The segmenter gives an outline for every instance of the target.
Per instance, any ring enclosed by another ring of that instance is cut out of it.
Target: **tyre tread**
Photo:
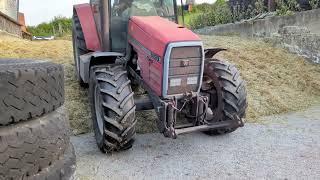
[[[2,175],[6,179],[20,179],[27,176],[33,176],[57,161],[62,157],[69,144],[69,126],[66,121],[66,115],[63,109],[59,108],[59,109],[40,118],[10,126],[0,127],[0,178]]]
[[[64,103],[64,73],[63,66],[48,62],[29,60],[31,61],[21,60],[20,64],[19,61],[10,59],[0,60],[2,63],[0,70],[0,126],[5,126],[38,117],[42,116],[42,115],[53,111]]]
[[[238,121],[240,117],[240,119],[245,117],[245,112],[248,105],[247,102],[247,94],[245,86],[245,81],[241,78],[239,70],[233,65],[228,62],[215,59],[206,60],[205,73],[206,75],[211,76],[212,79],[216,79],[219,81],[215,82],[219,85],[222,94],[221,94],[223,101],[223,105],[220,114],[222,114],[219,119],[214,121]],[[215,129],[206,131],[207,134],[212,135],[223,134],[232,132],[239,127],[232,127],[234,128]]]

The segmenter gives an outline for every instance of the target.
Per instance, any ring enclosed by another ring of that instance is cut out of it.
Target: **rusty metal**
[[[168,102],[167,111],[167,118],[165,122],[166,124],[164,135],[166,137],[172,138],[175,139],[177,138],[177,136],[174,126],[175,126],[176,118],[176,110],[174,108],[174,104],[172,103],[176,103],[173,101],[169,103]]]
[[[193,132],[200,131],[204,131],[211,130],[215,128],[225,128],[230,126],[232,124],[228,123],[218,123],[220,124],[208,125],[204,125],[189,127],[181,129],[176,129],[175,131],[176,135],[179,135]]]

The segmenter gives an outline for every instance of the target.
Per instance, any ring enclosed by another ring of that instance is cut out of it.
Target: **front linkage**
[[[158,116],[157,125],[160,132],[166,137],[175,139],[178,135],[197,131],[201,131],[205,132],[214,129],[224,129],[242,127],[244,124],[242,118],[237,118],[236,121],[232,121],[212,122],[214,115],[212,111],[209,107],[209,98],[198,93],[188,92],[178,99],[174,97],[166,99],[162,99],[156,95],[154,93],[151,89],[131,67],[127,67],[129,72],[140,85],[147,91],[148,91],[149,97]],[[177,114],[184,114],[188,122],[181,125],[177,125]]]
[[[198,131],[205,131],[213,129],[239,127],[243,127],[244,123],[242,119],[238,119],[237,121],[224,122],[212,123],[206,121],[213,116],[212,111],[208,107],[208,101],[209,103],[208,97],[204,96],[194,93],[186,93],[179,101],[175,98],[167,100],[163,100],[159,99],[161,102],[161,106],[156,109],[161,110],[157,113],[161,115],[159,115],[158,124],[160,124],[159,130],[161,130],[165,137],[176,139],[178,135]],[[176,125],[177,119],[177,114],[179,113],[184,114],[186,118],[187,118],[189,122],[181,125]],[[192,109],[187,108],[186,104],[192,104]],[[180,103],[180,107],[178,106]]]

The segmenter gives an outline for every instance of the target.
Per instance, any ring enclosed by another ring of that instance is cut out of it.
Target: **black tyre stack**
[[[51,179],[49,180],[69,179],[73,174],[75,170],[75,156],[72,144],[70,144],[68,119],[63,106],[64,102],[64,74],[62,66],[53,63],[42,61],[5,59],[0,59],[0,179]]]

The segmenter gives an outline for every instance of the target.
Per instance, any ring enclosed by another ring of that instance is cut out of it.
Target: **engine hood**
[[[129,35],[140,43],[147,48],[161,57],[165,51],[166,46],[170,43],[176,42],[195,41],[200,41],[199,36],[194,33],[190,30],[179,25],[164,18],[157,16],[134,16],[130,18],[129,27]]]

